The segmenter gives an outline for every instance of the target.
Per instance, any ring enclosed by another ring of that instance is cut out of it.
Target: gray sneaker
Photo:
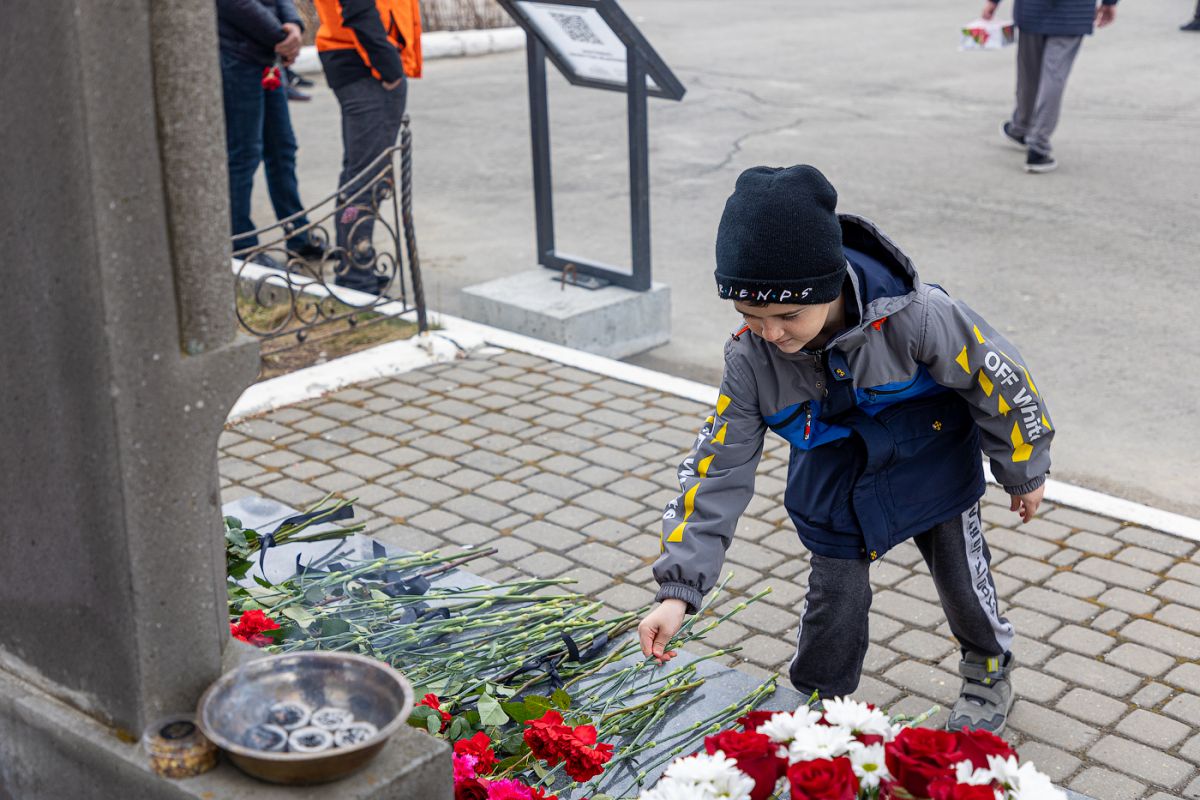
[[[983,730],[998,735],[1003,731],[1014,700],[1010,672],[1013,667],[1013,657],[1010,652],[1001,657],[966,652],[959,664],[959,671],[964,680],[960,695],[952,710],[946,728],[955,732],[964,728],[972,730]]]

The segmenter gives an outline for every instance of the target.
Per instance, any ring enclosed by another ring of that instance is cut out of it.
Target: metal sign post
[[[574,284],[594,289],[610,284],[638,291],[648,291],[651,286],[647,97],[651,95],[679,101],[686,90],[614,0],[498,0],[526,32],[535,213],[539,264],[567,275],[572,274]],[[547,58],[555,64],[571,84],[627,93],[631,232],[631,272],[584,258],[557,253],[555,245],[546,72]]]

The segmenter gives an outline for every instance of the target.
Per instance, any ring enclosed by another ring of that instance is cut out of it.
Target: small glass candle
[[[150,758],[152,768],[160,776],[176,779],[192,777],[211,770],[216,764],[217,749],[200,731],[194,721],[194,716],[183,714],[164,718],[149,726],[144,733],[142,742]]]

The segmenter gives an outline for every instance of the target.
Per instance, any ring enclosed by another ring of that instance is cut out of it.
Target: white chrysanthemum
[[[862,789],[872,789],[878,787],[881,781],[892,778],[885,764],[885,750],[882,743],[868,746],[853,748],[848,752],[855,774],[859,780]]]
[[[653,788],[644,790],[639,795],[639,800],[697,800],[698,794],[696,790],[691,784],[677,783],[667,778],[662,778]]]
[[[998,756],[988,756],[989,766],[996,779],[1007,791],[1007,796],[1014,800],[1065,800],[1065,793],[1054,787],[1048,776],[1038,771],[1032,763],[1019,764],[1015,757],[1002,758]]]
[[[824,702],[824,717],[828,723],[846,728],[856,734],[875,735],[890,737],[892,733],[892,727],[884,713],[865,704],[848,698],[835,698]]]
[[[758,732],[767,736],[772,742],[783,745],[789,744],[795,737],[798,731],[814,726],[821,719],[821,714],[802,706],[795,713],[782,712],[776,713],[766,722],[759,727]]]
[[[969,785],[987,785],[996,780],[996,776],[989,770],[980,768],[976,769],[970,761],[964,761],[955,764],[955,779],[957,783]]]
[[[816,759],[833,759],[845,754],[851,750],[862,747],[845,728],[830,726],[813,726],[798,730],[788,749],[788,758],[790,763]]]
[[[665,784],[671,784],[663,790],[672,794],[652,797],[646,800],[748,800],[755,785],[753,779],[737,769],[736,762],[726,757],[721,750],[711,755],[700,754],[678,759],[667,769],[655,790]]]

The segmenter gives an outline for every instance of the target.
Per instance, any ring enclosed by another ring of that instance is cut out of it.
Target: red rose
[[[960,784],[953,778],[939,778],[929,784],[929,794],[930,800],[996,800],[996,790],[993,785],[974,785]]]
[[[956,734],[959,748],[965,759],[969,759],[975,769],[988,769],[988,756],[998,756],[1002,758],[1016,757],[1017,753],[1007,742],[992,733],[981,730],[969,730],[965,728]]]
[[[488,800],[488,791],[485,783],[476,778],[458,783],[454,788],[454,796],[455,800]]]
[[[705,738],[705,749],[710,756],[719,750],[736,762],[738,769],[755,781],[755,787],[751,794],[751,800],[765,800],[773,793],[778,780],[787,770],[787,760],[779,758],[775,752],[777,748],[766,735],[752,731],[742,732],[729,730]]]
[[[468,755],[475,756],[478,760],[475,767],[476,775],[486,775],[491,772],[495,765],[496,759],[494,752],[491,748],[491,741],[487,734],[481,731],[475,734],[469,739],[463,739],[454,743],[453,748],[454,752],[459,755]]]
[[[780,712],[772,711],[752,711],[736,720],[737,724],[742,726],[743,730],[749,732],[755,732],[775,714]]]
[[[958,749],[958,738],[956,734],[944,731],[922,728],[909,727],[903,729],[893,741],[885,746],[885,764],[896,781],[914,797],[928,797],[928,787],[931,781],[943,777],[953,777],[953,764],[966,760],[966,756]]]
[[[853,771],[851,761],[844,756],[832,760],[820,759],[795,763],[787,771],[792,800],[855,800],[859,789],[859,782]]]

